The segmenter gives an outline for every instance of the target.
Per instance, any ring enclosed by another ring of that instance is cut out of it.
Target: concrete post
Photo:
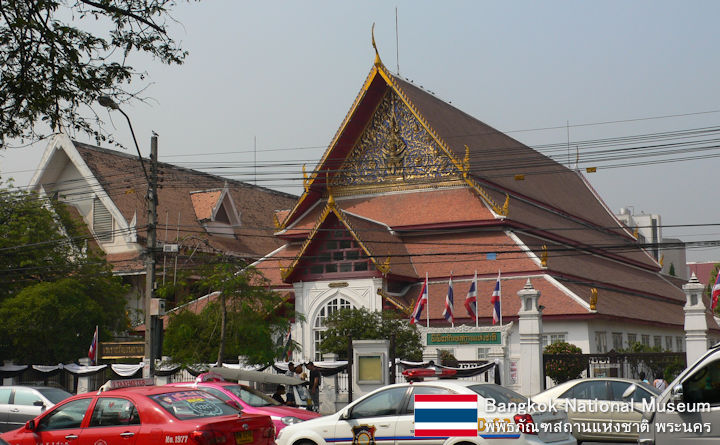
[[[707,326],[706,313],[707,311],[702,298],[704,287],[693,273],[687,284],[683,285],[683,290],[686,295],[686,303],[684,307],[685,317],[684,327],[686,335],[686,358],[688,366],[694,362],[707,351]]]
[[[519,379],[521,393],[529,397],[541,391],[543,371],[542,366],[541,331],[541,314],[538,303],[540,292],[534,289],[529,278],[524,288],[517,293],[520,299],[519,322],[520,354]]]

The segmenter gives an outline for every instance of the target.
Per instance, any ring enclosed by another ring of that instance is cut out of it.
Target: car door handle
[[[120,434],[121,437],[126,438],[133,437],[134,435],[134,433],[132,432],[124,432]]]
[[[69,434],[65,436],[65,439],[70,440],[74,440],[78,438],[78,436],[74,434]]]
[[[13,408],[9,410],[9,412],[16,413],[20,411],[18,408]]]
[[[378,426],[385,428],[389,428],[391,426],[388,424],[382,424]]]

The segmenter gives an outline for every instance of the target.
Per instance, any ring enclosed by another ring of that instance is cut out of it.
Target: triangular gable
[[[217,189],[213,190],[190,192],[193,208],[198,221],[202,222],[207,221],[220,222],[235,226],[241,225],[238,217],[236,207],[227,186],[221,190]]]
[[[376,224],[373,228],[374,235],[370,241],[366,242],[356,228],[355,224],[366,224],[359,218],[350,216],[338,209],[332,196],[330,196],[326,205],[312,230],[292,262],[288,267],[281,270],[282,279],[287,282],[296,273],[308,254],[315,253],[319,256],[325,255],[327,250],[323,251],[323,247],[319,244],[326,239],[333,243],[345,241],[333,238],[332,234],[339,231],[348,233],[353,244],[348,246],[352,251],[353,246],[357,246],[358,256],[347,261],[349,270],[336,270],[314,271],[308,272],[312,274],[361,272],[373,267],[381,274],[387,275],[391,270],[393,252],[388,251],[381,253],[376,252],[377,248],[373,248],[375,243],[382,242],[383,232],[388,233],[387,228],[378,230],[381,226]],[[313,258],[313,267],[318,267],[335,260],[319,258]],[[355,266],[353,262],[360,262],[367,260],[373,265],[361,270]],[[406,260],[407,255],[396,256],[395,261]],[[396,238],[390,244],[400,245]],[[401,269],[408,271],[407,267]]]
[[[498,216],[507,215],[507,208],[495,203],[476,181],[469,177],[469,155],[467,151],[464,159],[459,158],[438,135],[400,87],[399,81],[377,60],[356,99],[317,167],[309,176],[303,171],[304,193],[282,223],[280,228],[285,228],[325,195],[329,188],[375,185],[391,186],[403,182],[436,182],[443,181],[469,185]]]

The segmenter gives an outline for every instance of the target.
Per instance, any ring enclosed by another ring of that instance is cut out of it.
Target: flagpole
[[[430,309],[429,300],[429,289],[428,276],[428,272],[426,272],[426,277],[425,284],[427,292],[427,299],[426,318],[426,327],[429,328],[429,307]]]
[[[499,298],[500,311],[499,316],[500,326],[501,328],[503,323],[502,320],[502,292],[501,277],[501,273],[499,269],[498,274],[498,282],[500,290],[499,293],[498,300]]]
[[[478,308],[479,310],[477,299],[477,295],[479,295],[477,285],[477,272],[475,269],[475,273],[474,277],[473,282],[475,289],[476,294],[475,311],[475,320],[476,328],[480,327],[479,326],[478,315]]]
[[[454,330],[454,293],[453,296],[453,307],[450,307],[451,322],[451,326]],[[448,293],[452,292],[452,271],[451,269],[450,277]]]

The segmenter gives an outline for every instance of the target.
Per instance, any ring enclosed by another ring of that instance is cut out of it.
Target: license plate
[[[235,435],[235,441],[236,445],[251,443],[253,440],[253,431],[244,431],[240,432],[236,432]]]

